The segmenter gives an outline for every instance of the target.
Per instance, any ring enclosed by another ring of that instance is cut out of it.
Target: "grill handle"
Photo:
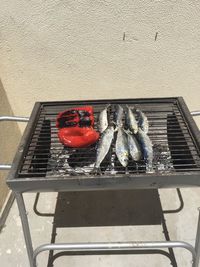
[[[29,120],[29,118],[27,117],[11,116],[0,116],[0,122],[3,121],[8,121],[23,122],[28,122]],[[0,170],[10,170],[11,168],[11,164],[0,164]]]
[[[0,116],[0,121],[11,121],[24,122],[28,122],[29,120],[29,118],[27,117],[11,116]]]
[[[200,111],[192,111],[191,114],[193,116],[200,116]]]

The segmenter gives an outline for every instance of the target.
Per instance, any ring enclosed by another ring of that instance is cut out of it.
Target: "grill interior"
[[[97,143],[89,148],[78,149],[66,148],[60,143],[57,135],[56,120],[58,113],[69,108],[88,105],[92,105],[94,109],[95,121],[95,129],[98,129],[98,116],[100,111],[104,109],[107,104],[112,104],[109,109],[109,117],[112,122],[115,110],[114,105],[119,103],[123,107],[127,104],[131,107],[139,108],[144,112],[148,119],[149,123],[149,136],[153,144],[154,157],[153,164],[154,173],[157,174],[177,172],[187,172],[200,171],[200,154],[184,116],[182,113],[177,99],[153,99],[139,100],[135,99],[133,100],[112,100],[84,102],[56,102],[42,103],[39,112],[35,121],[34,127],[26,147],[23,158],[18,169],[17,177],[48,177],[81,175],[86,176],[90,176],[95,162]],[[108,176],[130,174],[130,175],[146,173],[146,165],[143,159],[137,163],[130,159],[127,168],[122,167],[115,155],[115,140],[113,140],[112,146],[108,154],[101,165],[102,175]]]

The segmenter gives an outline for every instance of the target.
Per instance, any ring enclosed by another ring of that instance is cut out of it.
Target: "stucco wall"
[[[1,0],[0,7],[0,75],[13,110],[15,114],[29,115],[34,102],[38,100],[106,98],[164,96],[172,96],[183,95],[191,109],[200,108],[200,2],[196,0],[189,1],[157,0],[153,1],[129,0],[124,1],[88,0],[77,1],[67,0],[17,0],[13,1]]]

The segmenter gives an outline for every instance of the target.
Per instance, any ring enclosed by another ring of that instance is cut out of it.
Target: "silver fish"
[[[115,114],[116,120],[115,118],[116,122],[116,126],[118,127],[122,127],[123,125],[122,118],[123,120],[123,109],[121,105],[116,105],[116,109]]]
[[[137,109],[136,111],[138,115],[138,126],[146,133],[148,133],[149,128],[149,124],[148,120],[146,116],[141,110]]]
[[[116,154],[118,159],[124,168],[125,167],[129,164],[128,163],[129,151],[127,139],[127,136],[124,130],[120,127],[118,130],[116,142],[115,148],[116,150]]]
[[[142,153],[140,145],[137,140],[135,136],[132,134],[128,132],[127,131],[127,136],[128,142],[129,152],[131,156],[134,161],[140,161],[142,157]]]
[[[99,142],[99,144],[97,150],[97,156],[95,164],[94,169],[98,169],[100,166],[100,165],[104,159],[108,152],[110,148],[114,135],[114,128],[113,126],[109,126],[103,133],[101,138]]]
[[[148,135],[140,128],[138,128],[138,138],[140,142],[142,149],[144,158],[147,164],[147,171],[152,172],[153,170],[153,165],[152,167],[153,159],[153,146],[151,141]]]
[[[133,133],[136,134],[138,131],[138,125],[134,114],[128,105],[127,106],[127,110],[126,115],[128,126]]]
[[[100,133],[103,133],[106,129],[108,126],[108,107],[111,105],[107,105],[107,107],[102,110],[99,115],[99,129]]]

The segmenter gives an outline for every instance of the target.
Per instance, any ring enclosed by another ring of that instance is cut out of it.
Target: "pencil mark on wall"
[[[123,36],[123,41],[125,41],[126,35],[124,31]]]
[[[123,39],[122,37],[123,41],[130,42],[134,41],[138,41],[138,37],[137,39],[135,36],[128,33],[128,35],[125,31],[123,34]]]
[[[156,41],[158,36],[158,32],[156,32],[155,37],[155,41]]]

